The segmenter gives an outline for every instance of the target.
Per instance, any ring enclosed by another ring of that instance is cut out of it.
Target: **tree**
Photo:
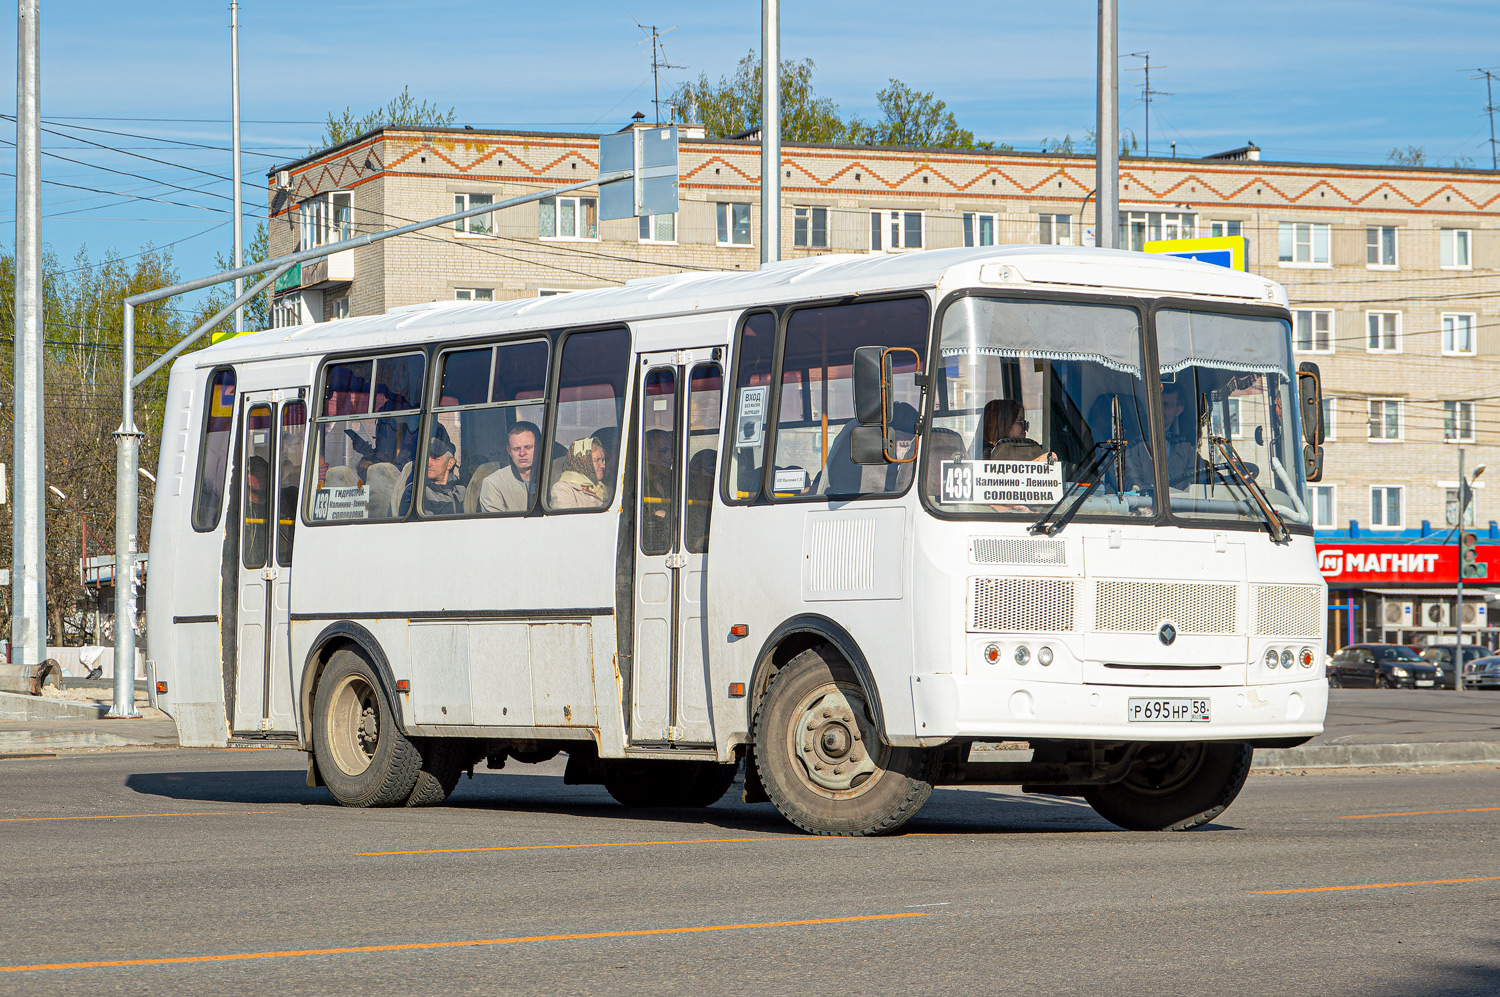
[[[195,329],[233,300],[232,284],[221,284],[215,286],[201,301],[193,315],[191,328]],[[246,330],[261,330],[271,327],[270,292],[255,296],[244,307]],[[245,265],[264,262],[269,256],[267,227],[265,223],[259,223],[253,236],[244,247],[243,261]],[[231,269],[233,261],[232,248],[227,252],[216,253],[216,266],[221,271]],[[261,279],[264,274],[246,278],[246,287]],[[225,319],[223,325],[232,327],[232,316]],[[208,345],[206,338],[201,345]]]
[[[456,121],[456,110],[451,107],[444,113],[438,105],[422,101],[419,105],[410,94],[408,85],[384,107],[375,109],[358,118],[353,115],[352,107],[347,107],[340,117],[329,112],[324,133],[319,142],[309,147],[310,153],[340,144],[381,126],[428,127],[449,127]]]
[[[848,130],[850,141],[866,144],[927,148],[977,149],[1011,151],[1013,147],[986,141],[976,141],[972,132],[959,126],[953,113],[946,108],[946,103],[931,93],[920,92],[891,77],[886,87],[877,93],[877,101],[882,111],[882,120],[870,126],[856,118],[850,122]]]
[[[1425,148],[1421,146],[1407,145],[1404,149],[1398,146],[1391,149],[1387,156],[1387,162],[1393,165],[1413,167],[1425,166],[1427,158]]]

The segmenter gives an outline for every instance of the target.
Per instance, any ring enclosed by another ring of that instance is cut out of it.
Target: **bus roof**
[[[1011,288],[1038,285],[1076,291],[1091,289],[1125,294],[1204,296],[1288,305],[1285,291],[1275,282],[1259,276],[1170,256],[1080,247],[1024,245],[932,250],[897,254],[830,254],[777,262],[753,271],[697,271],[631,280],[623,285],[544,297],[489,302],[445,301],[399,307],[383,314],[281,328],[241,335],[185,356],[179,363],[200,366],[413,344],[478,336],[696,314],[797,301],[922,289],[988,285]]]

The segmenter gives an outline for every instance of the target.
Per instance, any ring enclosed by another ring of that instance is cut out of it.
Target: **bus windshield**
[[[1303,464],[1288,324],[1281,318],[1165,309],[1155,315],[1165,434],[1163,451],[1172,515],[1183,518],[1263,522],[1264,516],[1250,483],[1258,485],[1271,507],[1288,526],[1310,524]]]
[[[1079,515],[1141,518],[1155,516],[1155,481],[1143,369],[1140,313],[1134,307],[1076,302],[995,299],[969,295],[954,302],[944,314],[936,364],[935,405],[923,479],[928,502],[941,513],[1036,518],[1066,497],[1070,504],[1095,485],[1078,509]]]

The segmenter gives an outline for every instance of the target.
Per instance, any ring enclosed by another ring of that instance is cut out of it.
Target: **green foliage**
[[[430,127],[449,127],[456,121],[456,110],[451,107],[445,112],[437,105],[424,101],[417,103],[410,93],[408,85],[384,107],[376,108],[357,119],[348,105],[340,117],[329,112],[324,133],[317,143],[309,147],[309,154],[340,144],[381,126]]]
[[[1427,155],[1424,147],[1415,145],[1408,145],[1404,148],[1398,146],[1392,148],[1387,155],[1387,163],[1400,166],[1417,167],[1427,165]]]
[[[976,141],[972,132],[959,126],[955,116],[933,93],[918,91],[891,77],[887,86],[877,93],[877,101],[882,113],[881,121],[869,125],[856,118],[851,121],[848,128],[849,141],[859,144],[928,148],[973,149],[1013,151],[1013,146],[986,141]]]
[[[232,284],[216,285],[201,301],[191,318],[191,327],[195,329],[233,300]],[[271,322],[270,293],[258,295],[244,306],[244,324],[246,330],[252,331],[270,328]],[[269,258],[268,231],[265,223],[259,223],[254,234],[245,244],[243,261],[245,265],[263,262]],[[232,268],[232,245],[227,250],[216,254],[216,268],[221,271]],[[245,280],[247,288],[264,275],[257,275]],[[232,328],[233,316],[225,319],[221,326]]]

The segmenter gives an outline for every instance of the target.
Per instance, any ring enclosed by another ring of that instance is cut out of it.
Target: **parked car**
[[[1437,668],[1405,646],[1385,644],[1356,644],[1343,648],[1336,654],[1327,669],[1330,687],[1429,688],[1436,687]]]
[[[1424,646],[1419,653],[1422,658],[1437,667],[1437,687],[1451,689],[1455,688],[1455,671],[1453,661],[1456,644],[1437,644]],[[1466,644],[1462,646],[1461,659],[1465,665],[1473,661],[1490,656],[1492,652],[1482,646]]]
[[[1466,688],[1483,689],[1500,689],[1500,656],[1490,656],[1465,663],[1464,683]]]

